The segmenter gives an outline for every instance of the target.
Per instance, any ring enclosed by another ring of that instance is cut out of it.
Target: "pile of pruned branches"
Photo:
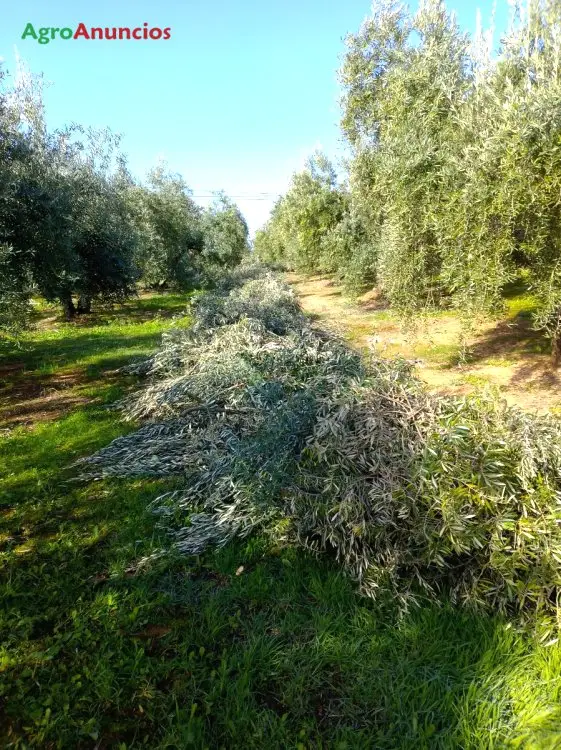
[[[332,553],[368,594],[390,591],[403,605],[444,592],[456,601],[518,615],[542,626],[540,632],[550,635],[559,628],[561,580],[561,424],[553,417],[531,415],[489,397],[453,398],[428,394],[403,360],[375,360],[368,362],[339,339],[309,326],[290,288],[263,269],[240,286],[227,285],[200,298],[194,306],[194,326],[167,334],[160,351],[151,360],[146,387],[122,404],[125,414],[142,425],[82,462],[85,477],[125,476],[182,477],[182,489],[159,499],[155,508],[169,524],[175,547],[188,554],[199,554],[210,545],[223,545],[236,535],[246,535],[257,529],[317,551]],[[176,520],[187,512],[191,513],[189,525],[178,527]]]

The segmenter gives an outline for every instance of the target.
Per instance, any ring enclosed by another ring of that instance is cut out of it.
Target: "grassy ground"
[[[460,394],[490,386],[495,389],[509,402],[533,410],[561,410],[561,378],[550,367],[550,341],[532,328],[531,316],[536,303],[521,283],[513,284],[505,293],[505,314],[494,320],[473,321],[472,331],[467,332],[467,354],[462,362],[458,357],[460,337],[464,334],[459,317],[451,312],[430,315],[413,331],[404,330],[397,318],[377,296],[375,292],[367,294],[354,301],[345,298],[340,287],[326,277],[289,274],[288,278],[301,298],[304,309],[316,318],[321,325],[335,329],[359,347],[382,356],[400,356],[416,360],[418,374],[430,387],[438,392]]]
[[[38,330],[24,338],[19,348],[4,341],[0,359],[4,431],[0,439],[0,747],[125,748],[376,748],[417,750],[439,748],[561,748],[561,647],[537,647],[500,621],[451,608],[427,606],[399,618],[389,602],[376,604],[357,596],[352,583],[342,577],[334,563],[288,549],[271,548],[263,539],[253,538],[199,558],[163,558],[146,565],[139,561],[167,543],[146,505],[167,486],[157,482],[103,481],[84,486],[76,481],[72,462],[129,429],[108,406],[137,382],[114,373],[115,368],[153,349],[171,314],[184,308],[185,298],[150,297],[76,325],[63,325],[43,310]],[[29,401],[51,398],[57,405],[50,408]]]

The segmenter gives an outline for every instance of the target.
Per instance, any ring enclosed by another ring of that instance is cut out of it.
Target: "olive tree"
[[[67,318],[71,318],[78,312],[89,312],[92,299],[119,300],[133,292],[137,274],[133,261],[138,238],[124,196],[123,183],[126,173],[118,149],[118,139],[108,131],[87,131],[76,126],[49,133],[44,120],[40,81],[24,72],[12,88],[4,91],[0,106],[3,199],[0,211],[0,274],[4,291],[2,309],[4,327],[13,327],[16,319],[23,323],[30,296],[36,292],[49,301],[60,302]]]
[[[256,237],[256,252],[264,259],[284,262],[290,267],[301,268],[307,270],[334,270],[334,263],[331,254],[326,247],[326,239],[342,218],[345,212],[346,204],[342,191],[338,188],[336,172],[333,166],[323,154],[317,152],[309,159],[305,169],[293,176],[287,193],[277,201],[265,230],[267,237],[261,233]]]
[[[203,251],[202,210],[193,200],[189,189],[181,175],[171,173],[163,163],[149,172],[146,186],[136,186],[131,189],[131,202],[141,236],[137,258],[144,283],[151,287],[168,287],[185,288],[192,285],[197,276]]]
[[[202,221],[202,227],[204,238],[204,244],[203,255],[206,262],[221,267],[232,267],[238,265],[247,254],[249,250],[249,234],[247,224],[239,209],[225,194],[221,193],[216,198],[213,204],[205,211]]]

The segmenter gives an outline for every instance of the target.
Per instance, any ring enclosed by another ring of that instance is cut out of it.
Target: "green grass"
[[[92,377],[104,370],[118,367],[136,357],[144,356],[157,346],[162,332],[170,327],[170,316],[184,315],[188,300],[188,295],[155,295],[132,300],[123,305],[107,308],[101,312],[84,318],[78,317],[74,323],[56,322],[43,329],[39,327],[21,335],[17,342],[7,337],[0,337],[0,366],[12,362],[21,363],[28,374],[44,374],[65,371],[73,367],[90,368]],[[41,305],[35,321],[40,326],[46,312],[56,309]],[[184,321],[178,321],[174,324],[185,325]]]
[[[561,648],[537,646],[501,621],[450,607],[425,606],[399,618],[391,602],[375,603],[360,597],[331,560],[316,559],[300,551],[275,547],[257,536],[198,558],[164,557],[142,565],[141,561],[168,542],[146,506],[170,484],[146,481],[103,481],[84,486],[76,481],[72,462],[129,429],[108,406],[136,382],[131,378],[107,378],[107,371],[150,351],[170,321],[163,315],[170,298],[135,301],[127,308],[78,327],[67,325],[26,335],[19,349],[4,341],[0,364],[24,363],[26,378],[75,369],[92,401],[51,421],[14,429],[0,439],[0,630],[0,746],[54,748],[320,748],[427,748],[552,748],[561,747]]]
[[[436,364],[445,364],[453,366],[457,365],[461,358],[461,353],[459,352],[457,343],[450,344],[446,343],[442,344],[418,344],[414,346],[415,355],[428,362]]]
[[[483,376],[475,374],[467,374],[461,377],[461,382],[468,385],[472,386],[475,390],[483,390],[489,386],[489,379]]]

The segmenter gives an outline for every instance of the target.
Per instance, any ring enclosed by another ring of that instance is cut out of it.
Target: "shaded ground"
[[[437,392],[462,394],[490,386],[497,389],[508,402],[534,410],[561,409],[561,377],[550,367],[549,342],[542,334],[533,330],[529,314],[533,306],[533,300],[516,289],[507,298],[507,316],[502,320],[476,322],[467,339],[467,354],[464,362],[459,362],[458,350],[462,327],[461,321],[453,313],[442,313],[428,317],[419,324],[416,331],[406,331],[375,292],[371,292],[354,301],[345,298],[340,288],[326,277],[287,273],[287,278],[301,299],[304,310],[316,318],[322,325],[338,332],[359,347],[384,357],[401,356],[415,361],[417,374]]]
[[[54,307],[46,304],[37,304],[34,316],[34,329],[24,334],[17,342],[5,337],[0,339],[0,432],[18,425],[30,425],[58,418],[75,408],[101,396],[95,392],[97,383],[102,379],[104,391],[116,383],[118,376],[116,370],[136,357],[140,358],[156,346],[163,331],[170,326],[172,317],[185,312],[188,299],[185,295],[144,293],[120,306],[108,306],[90,315],[81,316],[71,323],[66,323]]]

